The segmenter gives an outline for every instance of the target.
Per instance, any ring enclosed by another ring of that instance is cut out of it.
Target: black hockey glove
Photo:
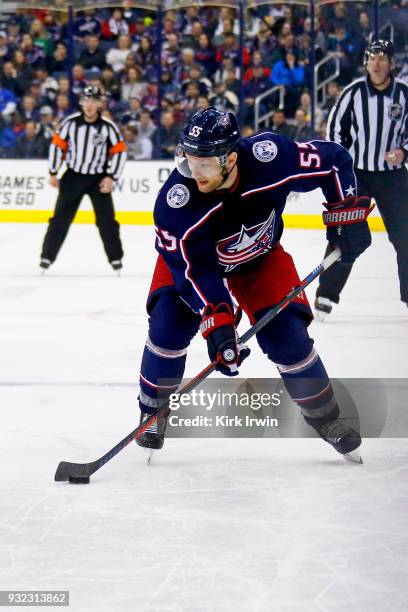
[[[250,353],[250,349],[244,345],[237,345],[237,337],[236,328],[237,320],[228,304],[223,303],[215,307],[209,304],[204,311],[200,330],[204,338],[207,342],[208,353],[211,361],[219,360],[216,369],[227,376],[238,376],[238,367]]]
[[[346,264],[353,264],[357,257],[362,253],[371,245],[371,234],[366,220],[373,208],[371,205],[371,198],[363,196],[358,198],[353,196],[333,204],[325,204],[329,211],[323,213],[323,221],[327,227],[326,234],[328,242],[333,245],[340,247],[342,254],[340,262]]]

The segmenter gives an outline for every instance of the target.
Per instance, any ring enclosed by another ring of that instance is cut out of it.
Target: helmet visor
[[[205,180],[217,177],[219,176],[221,168],[220,158],[214,156],[212,157],[197,157],[189,155],[187,157],[182,146],[178,145],[175,154],[175,161],[177,169],[183,176],[197,180]]]

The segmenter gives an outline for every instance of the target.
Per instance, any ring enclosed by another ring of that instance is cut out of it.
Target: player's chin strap
[[[139,438],[157,419],[168,416],[171,412],[169,400],[151,415],[103,456],[90,463],[80,463],[60,462],[57,468],[54,479],[56,481],[68,481],[70,477],[89,477],[114,457],[135,439]],[[276,305],[266,312],[264,316],[237,340],[238,344],[245,343],[255,335],[273,319],[291,302],[316,278],[342,256],[340,250],[337,246],[332,252]],[[194,378],[187,383],[177,392],[178,396],[188,394],[212,373],[216,369],[217,361],[211,363]]]
[[[237,164],[237,160],[236,160],[233,165],[232,168],[225,174],[222,170],[222,181],[215,189],[215,190],[222,189],[224,184],[226,183],[229,177],[236,166]],[[220,167],[225,169],[226,161]]]

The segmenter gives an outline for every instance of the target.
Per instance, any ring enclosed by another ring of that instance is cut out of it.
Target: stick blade
[[[54,480],[59,482],[68,481],[71,474],[70,468],[71,464],[72,463],[61,461],[63,462],[60,462],[57,468],[55,475]]]
[[[76,478],[81,477],[90,477],[94,471],[92,468],[94,464],[80,464],[61,461],[58,466],[55,475],[54,480],[58,482],[68,482],[70,477]]]

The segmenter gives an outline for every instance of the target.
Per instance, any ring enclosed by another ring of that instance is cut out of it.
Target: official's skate
[[[315,308],[314,314],[316,321],[324,322],[329,314],[332,312],[332,303],[330,299],[323,297],[317,297],[314,303],[314,310]]]
[[[41,269],[41,275],[45,275],[46,269],[47,271],[52,262],[49,259],[43,258],[40,259],[40,263],[39,265]]]
[[[114,271],[116,272],[117,276],[120,276],[123,268],[123,265],[121,260],[113,260],[115,261],[111,261],[110,263]]]

